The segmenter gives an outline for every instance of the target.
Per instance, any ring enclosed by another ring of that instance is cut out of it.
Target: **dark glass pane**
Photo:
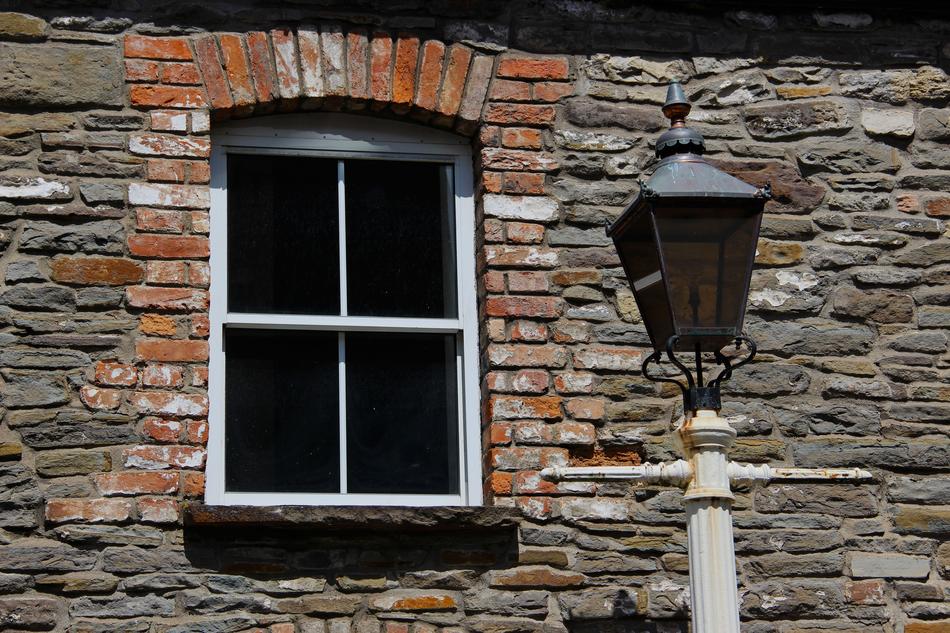
[[[664,349],[668,338],[673,333],[673,329],[658,251],[656,246],[650,213],[644,211],[630,223],[616,243],[628,280],[635,295],[640,312],[655,348]]]
[[[745,295],[755,249],[759,215],[746,210],[701,207],[657,210],[656,221],[662,255],[664,260],[676,332],[682,336],[708,337],[709,349],[718,348],[740,333],[745,306]]]
[[[225,332],[226,372],[226,490],[233,492],[339,492],[339,475],[338,334],[330,332],[272,331],[227,328]]]
[[[455,339],[453,335],[429,334],[366,334],[346,333],[347,465],[348,491],[355,493],[391,493],[446,494],[459,492]]]
[[[229,154],[228,159],[228,309],[233,312],[309,314],[339,314],[339,277],[337,160],[286,156]]]
[[[349,160],[345,162],[348,313],[352,315],[416,317],[456,317],[454,243],[454,206],[450,198],[450,168],[432,163],[361,160]]]

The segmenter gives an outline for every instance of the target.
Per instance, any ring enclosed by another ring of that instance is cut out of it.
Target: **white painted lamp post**
[[[676,383],[683,393],[685,416],[676,433],[685,459],[669,463],[619,467],[545,469],[541,475],[551,480],[629,480],[645,484],[670,484],[685,488],[693,633],[739,633],[738,593],[731,510],[734,499],[731,484],[785,480],[850,480],[871,478],[870,473],[859,469],[777,468],[731,462],[727,456],[737,433],[720,415],[720,383],[755,356],[755,343],[741,333],[762,210],[771,195],[769,187],[758,189],[719,170],[701,158],[705,148],[702,136],[684,124],[690,107],[678,82],[671,83],[663,110],[672,127],[657,140],[656,153],[662,159],[629,208],[608,228],[632,287],[655,352],[644,361],[643,374],[653,381]],[[649,365],[659,363],[664,353],[686,382],[664,375],[650,375]],[[722,368],[715,378],[703,384],[703,354],[710,354]],[[747,354],[736,363],[721,349],[734,342],[736,353],[745,346]],[[693,354],[696,368],[692,371],[676,357],[677,351]]]

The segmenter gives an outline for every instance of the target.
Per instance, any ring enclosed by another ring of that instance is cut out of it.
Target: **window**
[[[340,114],[291,115],[225,124],[213,134],[212,169],[210,427],[206,501],[214,504],[469,505],[481,502],[481,481],[471,155],[467,142],[457,136],[413,125]]]

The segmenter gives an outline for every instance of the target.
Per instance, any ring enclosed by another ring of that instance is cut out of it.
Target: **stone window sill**
[[[183,517],[185,527],[253,528],[316,529],[328,531],[373,531],[378,529],[427,532],[450,531],[498,531],[513,530],[518,526],[521,513],[517,508],[484,506],[476,507],[447,506],[423,507],[373,506],[226,506],[189,503],[184,506]]]

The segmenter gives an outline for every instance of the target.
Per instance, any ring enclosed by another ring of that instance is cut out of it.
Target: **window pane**
[[[230,154],[228,158],[228,309],[233,312],[339,314],[339,280],[337,160],[286,156]]]
[[[227,328],[225,332],[226,350],[226,490],[234,492],[339,492],[338,334],[330,332],[274,331]]]
[[[361,160],[349,160],[345,162],[347,278],[348,312],[352,315],[375,316],[428,317],[456,317],[454,243],[454,206],[451,196],[451,167],[433,163]]]
[[[346,337],[347,451],[348,491],[356,493],[385,493],[454,494],[459,492],[455,335],[427,334],[381,334],[347,333]]]

